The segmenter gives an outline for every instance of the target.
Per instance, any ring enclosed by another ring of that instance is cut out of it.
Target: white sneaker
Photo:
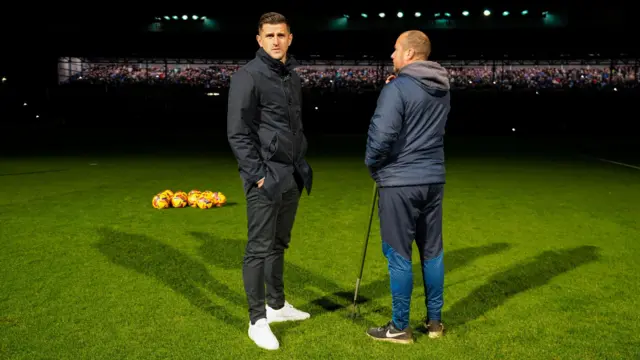
[[[291,321],[304,320],[310,318],[310,314],[299,310],[293,307],[292,305],[285,301],[284,307],[278,310],[275,310],[269,306],[266,306],[267,320],[270,323],[276,322]]]
[[[249,323],[249,327],[248,334],[250,338],[255,342],[257,346],[269,350],[275,350],[279,349],[279,342],[275,336],[272,332],[266,318],[262,318],[254,324]]]

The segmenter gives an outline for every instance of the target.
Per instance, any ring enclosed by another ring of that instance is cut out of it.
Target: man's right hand
[[[261,188],[263,186],[265,178],[264,177],[258,181],[257,184],[258,188]]]
[[[394,75],[389,75],[391,76],[387,77],[385,84],[387,84],[391,81],[397,77]]]

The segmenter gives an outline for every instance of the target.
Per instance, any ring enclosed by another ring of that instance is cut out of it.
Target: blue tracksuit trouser
[[[392,299],[392,319],[397,329],[404,330],[409,323],[411,296],[413,288],[412,253],[412,244],[415,239],[420,255],[424,289],[426,297],[425,301],[428,320],[440,320],[443,303],[444,272],[442,227],[444,184],[433,184],[429,185],[389,187],[379,187],[379,205],[380,227],[383,252],[388,261]]]

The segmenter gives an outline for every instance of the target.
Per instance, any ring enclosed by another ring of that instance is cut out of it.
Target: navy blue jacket
[[[379,97],[376,109],[369,126],[366,148],[365,163],[378,186],[404,186],[434,184],[445,184],[444,146],[443,138],[450,108],[449,82],[446,70],[437,63],[429,61],[416,61],[402,68],[397,77],[384,86]]]

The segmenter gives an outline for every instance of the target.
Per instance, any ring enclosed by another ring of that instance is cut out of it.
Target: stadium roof
[[[293,52],[307,58],[318,55],[324,58],[370,56],[387,59],[397,34],[412,27],[425,30],[433,40],[434,56],[441,58],[448,56],[469,57],[485,56],[500,57],[507,53],[534,57],[541,53],[549,57],[565,53],[627,52],[636,45],[627,39],[633,16],[634,12],[616,4],[619,0],[608,0],[607,6],[567,6],[569,1],[529,0],[516,2],[501,0],[434,0],[430,2],[398,0],[378,6],[359,1],[345,1],[327,0],[312,6],[307,2],[284,0],[277,3],[239,4],[233,1],[219,2],[182,1],[165,8],[159,6],[131,7],[100,3],[83,3],[47,4],[29,17],[9,17],[0,24],[6,32],[14,35],[5,39],[4,47],[7,51],[28,45],[27,52],[20,50],[23,55],[31,53],[42,56],[44,47],[53,47],[52,56],[71,56],[83,54],[106,56],[125,55],[208,56],[219,58],[221,53],[227,56],[251,56],[256,45],[254,37],[259,16],[266,11],[282,11],[292,22],[294,37]],[[552,14],[537,27],[543,11]],[[484,9],[491,9],[491,16],[483,16]],[[98,11],[89,11],[87,6],[96,6]],[[81,36],[91,36],[90,40],[81,40]],[[509,11],[508,16],[503,16],[503,11]],[[526,19],[536,19],[527,24]],[[485,27],[482,31],[474,26]],[[400,10],[404,16],[398,17]]]
[[[32,8],[29,12],[7,9],[6,13],[16,12],[16,17],[6,16],[1,26],[11,26],[35,30],[55,31],[59,29],[69,30],[74,27],[102,28],[112,30],[135,28],[152,20],[156,17],[177,16],[181,21],[183,15],[216,18],[232,19],[237,26],[253,28],[262,12],[279,11],[299,25],[304,25],[308,17],[328,19],[348,15],[352,21],[365,13],[371,21],[384,12],[387,20],[397,17],[398,12],[405,13],[404,20],[409,20],[416,12],[420,12],[425,18],[439,14],[449,13],[451,18],[462,17],[462,11],[469,11],[471,16],[479,16],[486,9],[493,11],[491,16],[500,17],[505,10],[512,16],[527,10],[531,16],[537,16],[544,11],[565,13],[570,20],[570,25],[589,24],[593,26],[624,26],[635,24],[632,11],[628,11],[628,6],[616,6],[622,0],[610,0],[605,4],[590,6],[572,6],[568,0],[525,0],[516,2],[503,0],[446,0],[418,1],[396,0],[379,5],[363,1],[346,1],[328,0],[320,2],[306,2],[290,0],[284,0],[274,3],[265,2],[205,1],[185,1],[159,7],[159,3],[136,6],[115,5],[101,2],[88,3],[84,2],[46,3],[34,13]],[[98,10],[89,10],[94,6]]]

